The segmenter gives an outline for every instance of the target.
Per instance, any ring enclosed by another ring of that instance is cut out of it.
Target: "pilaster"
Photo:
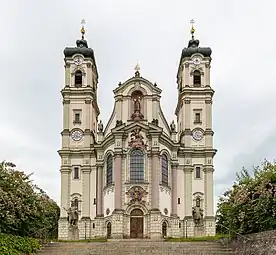
[[[184,209],[185,207],[185,217],[191,217],[192,215],[192,174],[193,170],[192,166],[186,166],[188,165],[184,166],[184,192],[185,196],[184,201],[185,205]]]
[[[153,152],[152,153],[152,158],[151,181],[151,192],[152,194],[151,199],[152,209],[158,209],[159,207],[159,173],[158,169],[159,163],[159,152],[157,151]]]
[[[62,186],[61,193],[61,208],[60,217],[62,217],[66,218],[67,216],[67,211],[66,211],[70,206],[70,180],[71,168],[68,166],[62,166],[60,170],[61,174],[61,188]]]
[[[90,181],[91,167],[89,166],[83,166],[82,168],[83,186],[83,204],[82,202],[83,207],[82,216],[90,218],[90,201],[91,203],[90,194]]]
[[[114,155],[114,162],[115,168],[114,166],[115,173],[114,171],[115,181],[115,210],[121,210],[122,208],[122,201],[121,203],[122,197],[122,152],[115,152]]]
[[[98,166],[97,169],[97,184],[96,182],[97,188],[96,206],[96,213],[97,217],[102,216],[103,216],[103,166]]]
[[[205,166],[203,172],[204,170],[204,192],[205,200],[204,198],[205,204],[205,216],[210,217],[210,216],[213,217],[214,215],[214,204],[213,185],[213,173],[214,171],[213,166]]]
[[[177,173],[178,165],[177,163],[173,163],[171,166],[172,180],[172,189],[171,202],[171,206],[172,210],[171,212],[172,216],[176,216],[177,214]]]

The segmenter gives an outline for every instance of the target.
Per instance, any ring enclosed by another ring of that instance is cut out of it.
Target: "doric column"
[[[119,151],[118,153],[114,153],[114,162],[115,168],[114,166],[115,191],[115,209],[121,210],[122,208],[122,202],[121,204],[122,196],[122,155]]]
[[[102,192],[103,188],[103,166],[98,166],[97,169],[97,192],[96,203],[97,201],[96,208],[96,215],[99,216],[103,216],[103,196]]]
[[[85,217],[90,217],[90,178],[91,170],[90,166],[84,166],[82,167],[83,185],[83,199],[82,203],[83,205],[83,209],[82,216]]]
[[[192,216],[192,174],[193,168],[190,166],[184,166],[184,192],[185,196],[184,200],[185,206],[184,205],[185,211],[185,216]]]
[[[61,188],[62,186],[61,193],[61,213],[60,217],[67,217],[67,213],[66,211],[70,206],[70,168],[69,166],[62,166],[60,171],[61,173]]]
[[[152,157],[152,165],[151,174],[152,192],[152,209],[159,209],[159,170],[158,172],[159,166],[159,152],[153,152]]]
[[[205,204],[204,208],[205,216],[214,216],[214,206],[213,187],[213,172],[214,170],[212,166],[205,166],[204,171],[204,200]]]
[[[177,163],[173,163],[171,166],[172,178],[172,187],[171,204],[171,212],[172,216],[176,216],[177,214],[177,173],[178,165]]]

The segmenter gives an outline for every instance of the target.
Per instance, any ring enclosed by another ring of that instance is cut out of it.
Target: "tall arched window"
[[[78,69],[75,73],[75,87],[81,87],[82,85],[82,72],[79,70]]]
[[[162,156],[162,184],[168,185],[168,159],[166,155],[164,153]]]
[[[111,154],[107,157],[106,166],[106,174],[107,172],[106,179],[106,185],[108,185],[112,183],[113,166],[113,159]]]
[[[195,70],[193,74],[193,84],[196,86],[200,86],[201,84],[201,74],[199,70]]]
[[[142,151],[138,149],[131,151],[130,160],[130,181],[133,182],[139,182],[144,181],[144,156]]]

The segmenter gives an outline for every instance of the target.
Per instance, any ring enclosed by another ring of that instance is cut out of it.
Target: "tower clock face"
[[[195,65],[199,65],[201,63],[201,59],[199,57],[195,57],[193,60],[193,62]]]
[[[83,63],[83,59],[81,57],[78,57],[74,58],[74,63],[79,66],[80,65]]]
[[[194,130],[192,134],[193,140],[194,138],[197,142],[198,141],[202,140],[203,136],[203,132],[200,130]]]
[[[83,135],[82,131],[80,130],[74,130],[71,134],[72,139],[75,141],[80,141],[82,139]]]

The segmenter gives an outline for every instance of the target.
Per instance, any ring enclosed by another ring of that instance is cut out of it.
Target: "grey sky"
[[[276,91],[274,63],[276,55],[275,15],[276,5],[275,1],[234,0],[230,1],[213,0],[183,1],[142,0],[138,1],[124,0],[87,1],[59,0],[38,1],[34,0],[1,1],[0,18],[0,32],[2,36],[0,44],[1,95],[0,108],[1,119],[0,130],[0,160],[5,159],[13,162],[23,170],[35,173],[33,177],[36,183],[59,202],[59,157],[56,151],[60,148],[60,134],[62,127],[62,107],[60,90],[64,84],[63,50],[65,46],[74,46],[76,39],[80,37],[80,19],[85,18],[87,23],[86,27],[88,44],[94,49],[100,77],[99,82],[99,101],[101,113],[100,118],[106,123],[113,108],[113,90],[120,81],[124,81],[134,75],[133,67],[139,61],[142,76],[157,84],[163,91],[162,104],[164,113],[169,122],[173,119],[177,99],[176,76],[181,50],[186,47],[189,39],[190,20],[195,18],[196,36],[200,41],[201,46],[210,46],[213,51],[212,57],[211,84],[215,90],[213,118],[215,135],[214,143],[218,151],[215,161],[215,194],[218,195],[231,185],[235,177],[235,172],[240,170],[242,166],[249,167],[260,163],[263,158],[274,159],[276,152],[276,120],[275,115],[276,103],[275,99]]]

